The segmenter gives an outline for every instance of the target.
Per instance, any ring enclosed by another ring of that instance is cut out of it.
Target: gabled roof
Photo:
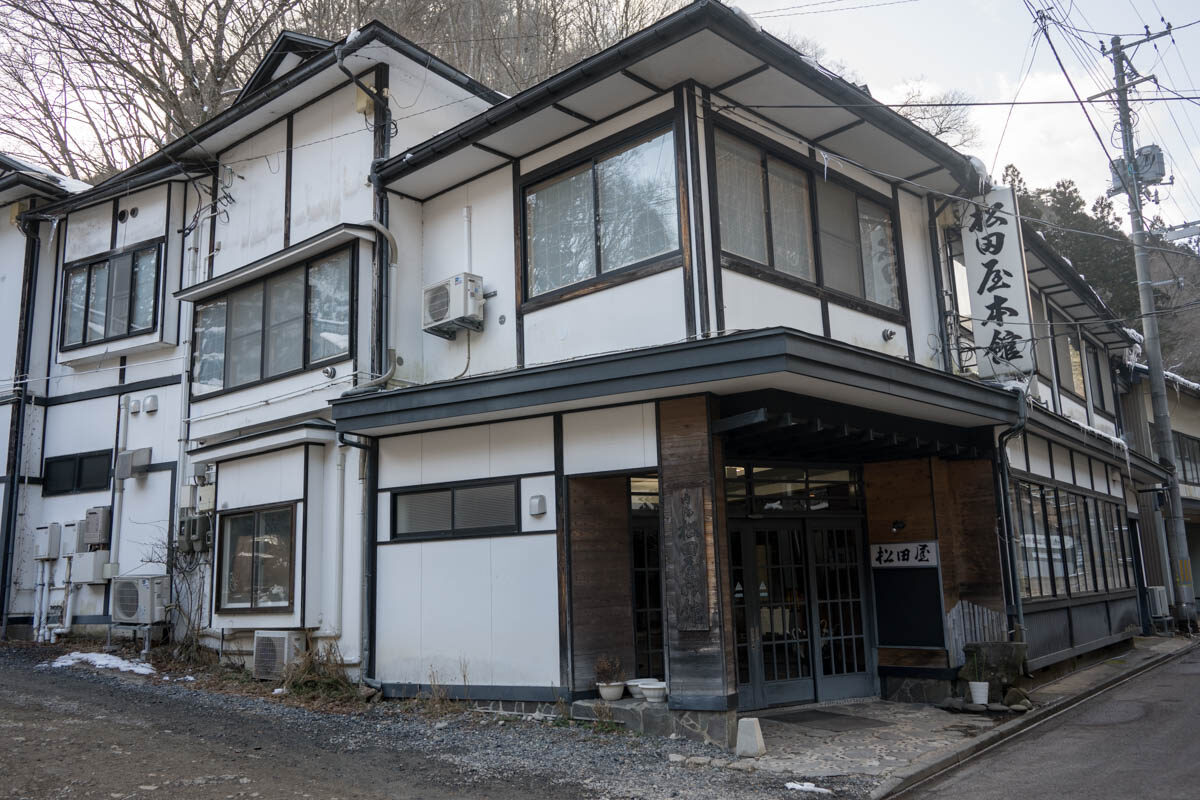
[[[289,73],[316,55],[333,46],[335,42],[290,31],[283,31],[279,35],[242,88],[234,102],[234,105],[263,88],[272,81]]]
[[[45,198],[56,199],[91,188],[88,184],[59,174],[47,169],[26,163],[9,155],[0,152],[0,206],[32,196]]]
[[[691,79],[710,90],[712,108],[732,108],[749,119],[765,120],[834,158],[857,163],[946,192],[979,191],[981,167],[871,96],[763,30],[750,17],[715,0],[697,0],[647,28],[446,131],[389,159],[380,167],[380,176],[395,190],[420,200],[535,150]]]
[[[147,185],[150,172],[157,172],[157,180],[165,180],[185,172],[198,162],[211,160],[211,153],[219,151],[260,127],[269,116],[285,114],[300,103],[287,94],[301,86],[315,96],[344,83],[348,79],[338,66],[339,55],[348,68],[358,73],[373,65],[402,59],[417,65],[431,76],[430,85],[439,80],[464,92],[481,109],[504,100],[505,96],[490,89],[377,21],[373,21],[282,74],[270,77],[255,91],[241,94],[236,102],[224,111],[174,140],[141,161],[116,174],[82,195],[56,203],[42,211],[54,212],[71,205],[90,202],[106,195],[126,190],[133,184]]]

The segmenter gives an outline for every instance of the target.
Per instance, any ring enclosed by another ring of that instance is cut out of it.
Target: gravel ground
[[[85,797],[133,798],[159,796],[169,789],[173,800],[240,797],[453,798],[792,798],[817,796],[785,789],[784,784],[804,777],[669,763],[669,755],[728,757],[721,750],[686,740],[672,740],[472,712],[457,712],[437,717],[418,713],[408,704],[382,701],[357,714],[316,712],[272,699],[211,692],[186,683],[98,670],[85,666],[53,670],[42,665],[64,652],[63,648],[0,643],[0,776],[0,798]],[[849,776],[813,780],[842,798],[863,798],[875,784],[870,778]],[[114,748],[120,751],[117,767],[108,768],[111,758],[85,758],[87,750],[104,757]]]

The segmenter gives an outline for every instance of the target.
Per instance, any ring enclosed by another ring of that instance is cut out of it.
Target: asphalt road
[[[1195,652],[1143,674],[1060,715],[969,762],[955,770],[904,795],[905,800],[971,799],[976,800],[1033,800],[1043,798],[1101,800],[1105,798],[1200,798],[1200,652]]]

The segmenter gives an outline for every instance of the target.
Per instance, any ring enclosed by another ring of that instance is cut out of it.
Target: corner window
[[[1112,380],[1107,356],[1096,346],[1089,343],[1086,347],[1089,358],[1088,362],[1092,403],[1095,409],[1109,413],[1113,412],[1112,395]]]
[[[158,273],[161,248],[156,244],[113,256],[106,260],[69,267],[65,273],[63,293],[61,343],[62,349],[69,349],[131,336],[153,330],[156,322]]]
[[[221,518],[221,537],[220,610],[241,609],[289,609],[292,603],[294,535],[294,506],[283,506],[242,513],[225,514]]]
[[[109,490],[110,483],[112,450],[100,451],[45,459],[43,470],[43,496],[50,495]]]
[[[893,214],[891,208],[849,188],[775,158],[766,151],[719,130],[715,142],[719,226],[722,249],[726,257],[811,283],[817,282],[818,251],[822,284],[830,289],[899,311],[901,306]]]
[[[679,252],[678,200],[673,131],[669,130],[646,136],[566,172],[527,188],[524,194],[528,297],[533,297],[626,268],[635,266]]]
[[[342,249],[196,305],[192,371],[193,393],[200,396],[225,389],[231,389],[300,371],[324,361],[349,355],[351,342],[351,250]]]
[[[518,532],[518,500],[517,481],[509,481],[481,484],[469,484],[427,491],[394,493],[391,540],[395,541],[492,535]]]

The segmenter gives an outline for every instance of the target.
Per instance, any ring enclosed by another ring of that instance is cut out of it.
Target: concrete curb
[[[1195,642],[1177,651],[1160,656],[1094,685],[1075,695],[1063,698],[1056,702],[1035,709],[982,735],[976,739],[962,744],[930,763],[910,768],[906,774],[894,776],[884,781],[871,792],[870,799],[877,800],[898,795],[914,786],[983,752],[1068,709],[1073,707],[1122,682],[1183,656],[1200,647],[1200,642]]]

